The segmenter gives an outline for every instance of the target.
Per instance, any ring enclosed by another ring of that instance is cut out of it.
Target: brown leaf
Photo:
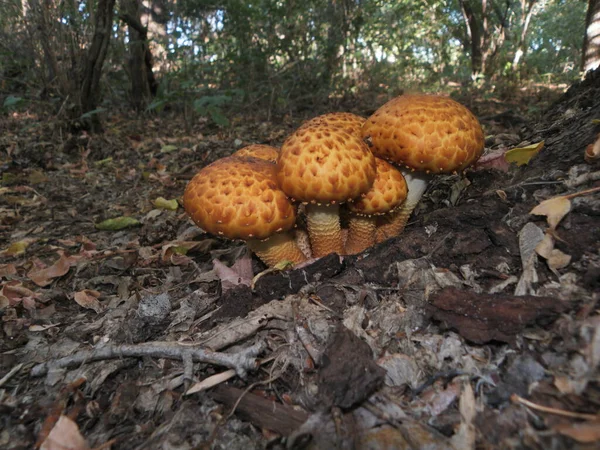
[[[529,212],[530,214],[547,216],[547,221],[551,229],[555,229],[562,219],[571,209],[571,203],[569,199],[563,196],[559,196],[543,201]]]
[[[39,269],[33,268],[27,275],[36,285],[43,287],[52,283],[52,279],[63,276],[68,272],[71,265],[74,261],[72,258],[63,253],[59,259],[50,267]]]
[[[591,443],[600,441],[600,421],[589,421],[581,423],[563,423],[555,425],[554,429],[560,433],[573,439],[581,443]]]
[[[81,434],[77,425],[73,420],[66,416],[61,415],[59,419],[41,445],[39,450],[89,450],[90,448],[84,438]]]
[[[96,313],[100,313],[105,309],[98,300],[101,294],[99,291],[85,289],[75,293],[73,297],[77,304],[85,308],[94,310]]]

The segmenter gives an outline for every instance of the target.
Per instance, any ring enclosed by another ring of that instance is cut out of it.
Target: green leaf
[[[6,108],[10,107],[15,106],[23,102],[23,99],[20,97],[16,97],[12,95],[9,95],[4,101],[3,106]]]
[[[169,153],[178,149],[178,147],[174,145],[165,145],[161,148],[160,152],[163,153]]]
[[[178,203],[176,199],[168,200],[162,197],[157,197],[153,202],[153,203],[156,208],[169,210],[173,211],[177,210],[178,206]]]
[[[88,119],[94,116],[95,115],[103,112],[107,110],[104,108],[98,108],[91,111],[89,111],[85,113],[80,116],[80,119]]]
[[[229,125],[229,121],[227,117],[223,114],[221,109],[219,108],[213,107],[209,107],[208,109],[211,119],[218,125],[223,126],[227,126]]]
[[[126,228],[134,226],[140,225],[140,223],[137,219],[130,217],[124,216],[112,219],[108,219],[97,224],[95,224],[95,228],[99,230],[110,231],[117,231]]]

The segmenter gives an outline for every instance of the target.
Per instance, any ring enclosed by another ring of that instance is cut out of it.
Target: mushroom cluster
[[[186,211],[195,223],[206,231],[232,239],[242,239],[267,265],[273,266],[285,260],[298,265],[311,257],[320,257],[330,253],[349,254],[359,253],[376,243],[400,233],[415,206],[424,192],[431,175],[461,172],[477,160],[484,149],[483,131],[477,119],[466,107],[448,98],[434,95],[402,95],[386,103],[367,119],[350,113],[330,113],[308,120],[286,139],[280,150],[266,145],[251,145],[205,167],[192,179],[186,188],[183,200]],[[310,242],[310,250],[301,249],[294,237],[294,228],[297,224],[298,205],[304,205],[306,228]],[[345,228],[340,217],[341,207],[348,217]]]

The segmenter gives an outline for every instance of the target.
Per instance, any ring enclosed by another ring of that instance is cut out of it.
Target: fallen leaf
[[[581,423],[561,423],[554,426],[554,430],[581,443],[591,443],[600,441],[600,420],[598,421],[589,421]]]
[[[176,199],[168,200],[162,197],[157,197],[153,202],[153,203],[156,208],[169,210],[174,211],[176,211],[178,207],[178,203]]]
[[[73,297],[76,303],[85,308],[94,310],[96,313],[100,313],[105,309],[98,300],[101,294],[99,291],[93,290],[86,289],[76,292]]]
[[[39,450],[89,450],[90,448],[84,438],[81,434],[76,423],[67,416],[61,415],[60,417],[48,435],[41,445]]]
[[[52,283],[52,279],[60,277],[64,275],[69,271],[71,264],[75,262],[73,258],[63,253],[57,261],[49,267],[43,268],[34,268],[27,273],[27,277],[40,287],[46,286]]]
[[[162,147],[160,151],[162,153],[169,153],[173,151],[177,150],[178,147],[174,145],[166,145]]]
[[[506,149],[499,149],[486,154],[477,161],[474,166],[474,170],[495,169],[505,172],[509,170],[510,166],[505,157]]]
[[[17,256],[23,254],[29,246],[29,245],[34,242],[38,239],[31,238],[27,238],[10,244],[8,248],[0,252],[1,255],[6,256]]]
[[[125,216],[116,218],[108,219],[97,224],[95,224],[96,229],[106,231],[117,231],[126,228],[134,226],[140,225],[140,222],[136,219],[131,217]]]
[[[562,219],[571,209],[571,203],[569,199],[563,196],[555,197],[543,201],[530,211],[530,214],[537,215],[542,215],[547,217],[547,221],[551,229],[555,229]]]
[[[14,264],[0,264],[0,278],[5,278],[11,275],[15,275],[18,273]]]
[[[505,160],[510,163],[515,163],[519,166],[528,164],[531,159],[541,151],[544,145],[544,141],[543,141],[523,147],[515,148],[507,151],[504,155]]]

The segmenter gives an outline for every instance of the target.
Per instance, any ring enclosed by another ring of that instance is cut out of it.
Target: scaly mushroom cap
[[[303,123],[300,127],[300,129],[317,124],[325,125],[340,128],[349,133],[356,136],[361,137],[361,130],[366,120],[365,118],[351,113],[343,112],[337,112],[321,115],[313,118]]]
[[[378,109],[366,122],[362,130],[362,135],[369,144],[371,149],[375,155],[402,165],[414,170],[437,173],[447,173],[461,171],[478,159],[484,148],[484,136],[482,128],[477,119],[467,108],[450,98],[432,95],[410,94],[394,98]]]
[[[401,172],[393,166],[380,158],[376,158],[377,166],[377,174],[372,188],[362,197],[353,202],[348,204],[348,208],[352,213],[348,221],[348,235],[345,246],[346,254],[354,254],[359,253],[376,243],[377,222],[375,216],[388,213],[402,204],[407,196],[407,184]]]
[[[277,179],[282,190],[291,198],[304,202],[328,204],[344,202],[360,196],[369,190],[375,178],[376,172],[375,158],[361,139],[339,128],[319,123],[297,129],[284,143],[281,149],[277,163]]]
[[[283,191],[279,189],[276,179],[276,166],[267,161],[251,157],[235,157],[231,156],[218,160],[202,169],[187,185],[183,198],[185,210],[198,226],[211,233],[221,235],[231,239],[265,239],[278,232],[291,229],[294,225],[296,218],[295,208]]]
[[[348,207],[351,212],[361,215],[378,215],[387,213],[401,204],[407,198],[407,184],[401,172],[387,162],[379,158],[376,158],[377,172],[373,185],[369,191],[360,198],[348,204]]]
[[[271,146],[260,144],[253,144],[242,148],[235,152],[232,156],[241,157],[249,156],[268,161],[274,163],[276,162],[280,151],[276,148]]]

